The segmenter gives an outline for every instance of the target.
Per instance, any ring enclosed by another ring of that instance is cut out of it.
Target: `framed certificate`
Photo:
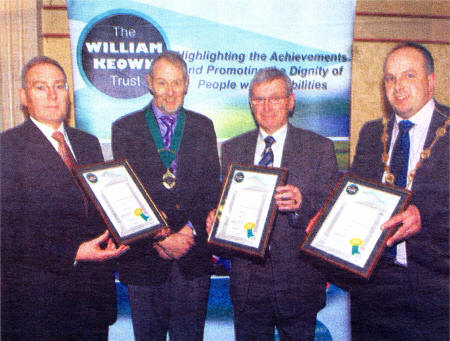
[[[101,163],[77,168],[78,175],[85,190],[91,198],[104,220],[115,240],[119,243],[127,244],[137,239],[153,234],[158,231],[167,226],[167,223],[153,202],[129,164],[126,160]]]
[[[340,267],[344,268],[365,278],[369,278],[372,271],[383,251],[387,240],[395,230],[391,229],[383,231],[380,228],[383,223],[403,209],[410,196],[411,192],[405,189],[374,182],[345,173],[340,179],[327,203],[324,207],[315,225],[302,244],[301,249]]]
[[[276,210],[274,195],[276,186],[283,184],[286,176],[286,170],[279,168],[271,168],[256,166],[244,166],[230,163],[223,186],[222,192],[216,214],[215,221],[211,229],[208,241],[211,244],[243,252],[247,254],[263,257],[266,249]]]

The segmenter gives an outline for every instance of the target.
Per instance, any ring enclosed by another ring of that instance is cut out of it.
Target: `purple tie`
[[[160,117],[160,119],[163,125],[163,130],[165,129],[162,134],[163,141],[165,146],[166,150],[169,149],[173,133],[173,128],[175,121],[175,117],[166,115],[164,115]]]

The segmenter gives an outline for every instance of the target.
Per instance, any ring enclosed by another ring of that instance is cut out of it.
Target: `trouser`
[[[128,285],[128,290],[135,337],[136,341],[156,341],[166,341],[167,331],[171,341],[190,341],[203,340],[204,327],[205,323],[210,281],[210,276],[206,275],[189,280],[185,279],[180,272],[176,263],[172,265],[173,267],[168,281],[160,285],[148,286]]]

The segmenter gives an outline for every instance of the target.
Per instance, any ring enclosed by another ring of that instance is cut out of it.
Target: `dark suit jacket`
[[[290,314],[302,311],[317,311],[324,305],[326,280],[323,273],[315,266],[314,261],[308,256],[300,252],[299,247],[305,236],[304,230],[309,220],[323,205],[336,181],[337,173],[337,163],[332,142],[312,132],[293,127],[289,124],[283,152],[282,167],[288,169],[287,183],[297,186],[301,190],[303,202],[298,212],[300,214],[294,225],[289,224],[289,213],[277,212],[270,240],[270,257],[273,265],[275,282],[274,288],[280,312]],[[229,163],[235,163],[253,166],[258,130],[253,130],[226,142],[222,148],[222,170],[225,175]],[[235,255],[231,261],[231,275],[230,292],[235,309],[243,309],[246,301],[251,273],[251,263],[257,264],[260,260]]]
[[[112,132],[112,148],[115,159],[127,159],[158,208],[167,214],[169,224],[172,230],[177,231],[189,221],[193,224],[196,232],[195,245],[187,254],[177,261],[184,276],[190,278],[210,273],[211,267],[211,255],[206,246],[206,237],[205,223],[208,212],[216,206],[220,188],[217,143],[212,121],[204,116],[186,110],[186,117],[184,130],[177,157],[177,176],[175,188],[168,190],[162,185],[162,177],[166,170],[158,154],[144,116],[145,109],[125,116],[113,123]],[[143,239],[132,244],[131,250],[120,260],[120,278],[124,283],[146,285],[166,282],[173,261],[162,259],[154,249],[151,240]]]
[[[13,339],[37,339],[43,333],[43,338],[53,338],[52,333],[62,331],[69,333],[82,325],[89,329],[89,322],[107,325],[113,322],[116,316],[114,275],[111,264],[80,264],[74,267],[74,258],[80,244],[99,235],[107,228],[91,204],[86,215],[81,193],[71,173],[51,144],[31,120],[27,119],[23,124],[1,134],[1,180],[2,302],[2,338],[19,330],[19,336]],[[99,142],[95,137],[75,129],[68,127],[67,132],[79,165],[103,161]]]
[[[412,300],[425,313],[444,314],[448,322],[449,286],[449,135],[448,130],[437,142],[431,151],[431,157],[425,160],[417,171],[413,184],[410,204],[415,204],[419,209],[422,221],[422,229],[420,233],[407,240],[408,274],[411,284],[416,290],[411,294]],[[380,119],[366,123],[361,131],[355,157],[351,168],[351,172],[364,177],[381,181],[383,174],[383,164],[381,160],[383,145],[380,140],[382,132],[382,124]],[[449,108],[437,103],[427,136],[424,148],[428,147],[434,138],[436,130],[449,118]],[[389,140],[392,132],[394,119],[390,119],[388,126]],[[429,320],[431,315],[425,316],[420,317]]]

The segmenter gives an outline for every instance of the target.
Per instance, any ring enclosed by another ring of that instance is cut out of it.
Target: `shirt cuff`
[[[191,221],[186,221],[188,222],[184,225],[188,226],[191,230],[192,228],[193,234],[195,237],[197,234],[193,225]]]

